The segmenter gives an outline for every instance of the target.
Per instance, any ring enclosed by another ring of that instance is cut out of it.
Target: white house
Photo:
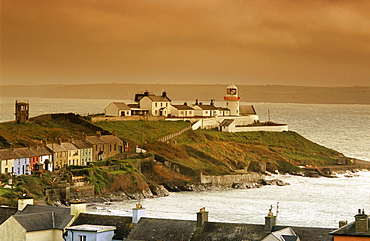
[[[214,100],[211,100],[211,102],[209,105],[205,105],[200,102],[198,104],[198,100],[196,100],[195,104],[192,106],[194,110],[194,115],[198,117],[215,117],[219,115],[219,108],[215,106],[214,105]]]
[[[190,106],[188,106],[185,102],[184,105],[171,105],[171,115],[177,117],[194,117],[194,109]]]
[[[167,96],[167,95],[166,91],[163,91],[161,96],[157,96],[146,91],[144,94],[137,94],[135,95],[135,99],[139,104],[141,109],[148,109],[149,111],[149,115],[156,116],[164,116],[166,117],[171,114],[171,101]]]
[[[131,116],[131,108],[123,102],[112,102],[104,109],[105,113],[105,116]]]
[[[73,226],[66,228],[66,232],[64,235],[64,240],[67,241],[112,241],[112,239],[114,235],[114,230],[116,230],[115,226],[92,225],[85,224],[83,225],[79,225]]]

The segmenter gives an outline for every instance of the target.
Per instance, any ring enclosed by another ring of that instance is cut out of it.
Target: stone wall
[[[255,183],[259,181],[261,179],[265,179],[265,176],[261,174],[257,173],[251,173],[241,174],[229,175],[215,176],[203,175],[201,172],[201,183],[206,184],[206,183],[216,185],[227,186],[231,185],[235,183]]]

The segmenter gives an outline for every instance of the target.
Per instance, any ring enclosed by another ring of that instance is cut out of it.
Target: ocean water
[[[148,217],[155,217],[195,220],[197,211],[204,206],[209,212],[209,221],[237,222],[246,223],[263,223],[269,208],[273,204],[275,212],[277,203],[279,204],[278,224],[285,225],[319,227],[337,227],[340,220],[353,221],[358,209],[365,209],[370,214],[370,172],[360,172],[359,176],[350,178],[345,177],[335,178],[308,178],[293,176],[275,176],[269,178],[278,178],[292,184],[284,187],[272,186],[266,186],[258,189],[238,190],[228,190],[208,192],[187,192],[173,193],[168,197],[140,200],[145,209]],[[279,123],[287,123],[290,129],[319,144],[336,150],[350,157],[370,161],[370,105],[292,104],[272,103],[241,103],[249,105],[253,104],[261,121],[270,120]],[[105,108],[110,102],[119,100],[28,98],[16,98],[20,100],[29,100],[31,117],[47,113],[77,113],[81,115],[103,113]],[[131,210],[138,201],[127,201],[104,205],[99,204],[88,208],[89,212],[107,213],[121,215],[131,215]],[[0,97],[0,122],[10,121],[14,120],[14,108],[15,98],[6,97]]]

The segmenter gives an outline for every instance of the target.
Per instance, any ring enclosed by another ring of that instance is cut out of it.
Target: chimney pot
[[[197,222],[196,226],[198,227],[202,227],[204,223],[204,222],[208,222],[208,213],[210,212],[205,211],[205,207],[203,207],[203,209],[202,207],[198,213],[197,211]]]

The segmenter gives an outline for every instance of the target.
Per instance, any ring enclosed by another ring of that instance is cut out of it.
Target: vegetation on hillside
[[[117,136],[118,136],[126,141],[130,144],[135,145],[140,145],[143,143],[151,141],[155,141],[161,138],[170,134],[178,131],[190,125],[190,122],[178,121],[141,121],[109,121],[97,122],[96,125],[102,128],[111,132],[116,132]]]

